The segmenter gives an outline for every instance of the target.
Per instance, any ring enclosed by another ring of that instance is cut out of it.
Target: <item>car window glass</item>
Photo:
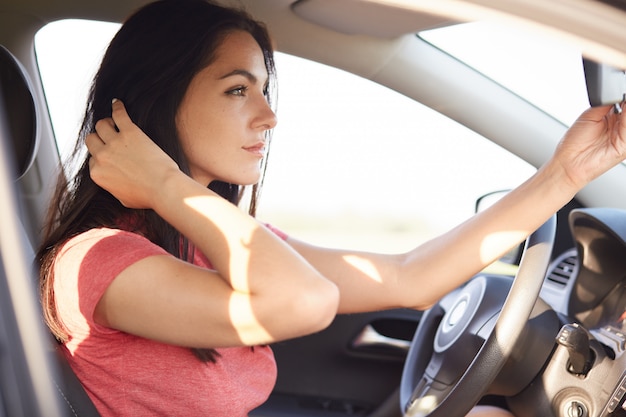
[[[535,171],[533,167],[461,125],[406,97],[372,82],[333,68],[278,52],[276,58],[279,86],[277,111],[279,122],[274,134],[258,216],[295,236],[317,244],[390,252],[407,250],[416,244],[452,227],[472,214],[476,197],[492,191],[514,187]],[[101,53],[119,26],[113,24],[72,20],[52,23],[41,30],[36,39],[37,54],[56,137],[62,152],[74,141],[82,114],[87,90]]]
[[[119,24],[107,22],[80,20],[62,20],[45,25],[35,36],[35,50],[53,127],[61,155],[65,156],[72,150],[81,122],[91,81],[98,68],[99,62],[108,43],[119,28]]]
[[[518,28],[492,22],[471,22],[420,32],[419,36],[486,75],[555,117],[564,123],[569,125],[589,106],[580,51],[564,41],[528,32]]]

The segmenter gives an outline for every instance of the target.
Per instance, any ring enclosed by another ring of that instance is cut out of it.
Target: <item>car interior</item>
[[[287,416],[461,416],[476,403],[502,405],[520,416],[626,416],[626,280],[626,165],[621,164],[587,186],[504,262],[515,265],[515,274],[485,271],[425,312],[403,309],[338,316],[324,332],[272,345],[278,365],[278,381],[268,402],[251,414],[258,417]],[[567,124],[416,34],[427,30],[457,25],[468,21],[495,20],[570,42],[582,52],[590,105],[614,104],[626,100],[626,7],[620,2],[582,0],[561,5],[543,2],[423,0],[223,0],[223,4],[243,7],[268,26],[278,51],[334,67],[389,88],[444,115],[538,168],[547,160],[567,128]],[[60,159],[34,44],[35,34],[48,23],[67,18],[120,23],[145,0],[0,0],[0,416],[98,416],[96,409],[56,347],[41,318],[33,250],[37,246]],[[445,330],[446,322],[456,329]]]

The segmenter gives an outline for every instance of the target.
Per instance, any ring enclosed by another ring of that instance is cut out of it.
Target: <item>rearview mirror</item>
[[[626,100],[626,71],[615,68],[583,58],[583,64],[589,101],[591,106],[599,106],[619,103]]]

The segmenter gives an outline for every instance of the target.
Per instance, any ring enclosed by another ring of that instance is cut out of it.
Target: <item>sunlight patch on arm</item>
[[[257,345],[274,341],[272,337],[257,319],[253,310],[250,295],[234,291],[229,300],[229,315],[232,323],[242,343],[246,345]]]
[[[228,247],[228,272],[221,271],[228,274],[228,280],[232,288],[236,291],[240,291],[246,293],[250,293],[250,284],[248,281],[248,271],[251,261],[251,252],[250,248],[253,236],[243,230],[237,231],[239,224],[240,218],[233,217],[231,207],[222,207],[219,205],[212,205],[216,197],[198,196],[188,197],[184,199],[185,204],[203,216],[208,212],[212,212],[212,217],[220,219],[220,225],[228,226],[229,230],[234,231],[233,236],[241,236],[236,240],[228,239],[226,235],[221,236]]]
[[[378,270],[372,262],[366,259],[360,257],[356,255],[346,255],[342,258],[349,264],[378,283],[382,283],[383,279]]]
[[[521,242],[530,233],[517,230],[515,231],[495,232],[488,235],[484,238],[481,245],[479,254],[481,263],[490,264],[508,251],[513,246],[518,242]]]

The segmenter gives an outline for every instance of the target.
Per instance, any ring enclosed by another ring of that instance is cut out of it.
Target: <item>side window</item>
[[[533,167],[473,132],[430,109],[396,92],[343,71],[279,52],[276,57],[279,84],[278,125],[274,133],[258,216],[296,237],[322,245],[388,252],[403,251],[454,226],[472,214],[476,198],[491,191],[514,187],[534,172]],[[40,31],[36,39],[37,54],[56,136],[61,153],[68,149],[75,139],[82,114],[87,90],[101,55],[118,26],[99,22],[63,21],[50,24]],[[86,55],[87,50],[100,52],[91,56]],[[86,40],[84,34],[94,36],[93,40]]]
[[[35,50],[54,131],[57,139],[57,144],[62,157],[72,150],[84,114],[87,94],[93,77],[108,43],[119,28],[119,24],[95,21],[77,20],[62,20],[45,25],[35,36]]]

